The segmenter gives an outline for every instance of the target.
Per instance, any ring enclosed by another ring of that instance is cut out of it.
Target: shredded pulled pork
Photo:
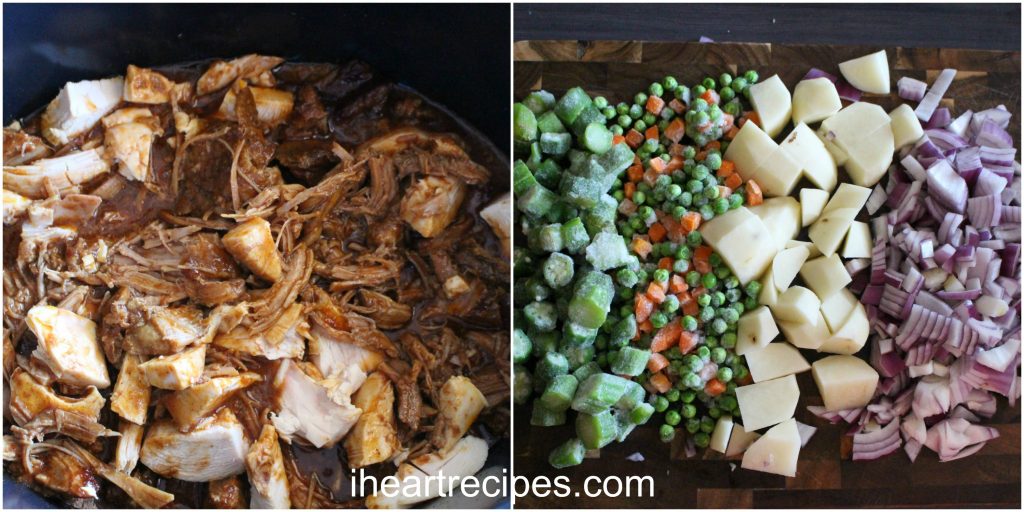
[[[445,450],[456,442],[441,431],[490,439],[509,435],[509,265],[502,243],[479,212],[504,192],[504,165],[470,131],[408,89],[388,83],[359,61],[343,65],[290,63],[274,56],[249,55],[230,60],[151,69],[129,66],[125,79],[70,83],[45,111],[4,129],[4,212],[3,323],[5,398],[4,474],[75,507],[232,507],[355,508],[366,500],[324,479],[323,469],[347,476],[349,463],[390,475],[402,460]],[[453,396],[487,403],[471,427],[455,424]],[[448,381],[460,383],[459,393],[441,390]]]

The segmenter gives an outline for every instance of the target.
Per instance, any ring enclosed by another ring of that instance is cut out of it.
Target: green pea
[[[647,104],[648,97],[646,93],[642,92],[638,92],[634,97],[634,105],[642,107]]]
[[[702,432],[710,434],[714,429],[716,422],[711,418],[707,416],[701,417],[701,425],[700,430]]]
[[[731,308],[735,310],[737,314],[741,315],[746,311],[746,307],[744,303],[740,302],[734,302],[731,306]]]
[[[727,410],[732,411],[738,407],[738,403],[735,397],[734,397],[727,394],[722,396],[719,400],[721,408]]]
[[[734,333],[728,332],[723,334],[720,341],[722,348],[731,350],[735,347],[737,339],[737,335]]]
[[[646,130],[647,126],[646,122],[641,119],[635,121],[633,125],[633,129],[637,130],[639,132],[643,132]],[[652,151],[645,146],[641,148],[641,150],[650,153],[648,152]]]
[[[665,415],[665,423],[674,427],[674,426],[678,425],[682,418],[681,419],[680,413],[674,410],[669,410]]]
[[[663,424],[659,429],[659,437],[661,441],[666,443],[670,442],[674,439],[675,435],[675,430],[671,425],[667,424]]]
[[[749,70],[744,73],[745,80],[751,84],[756,83],[758,80],[759,76],[757,72],[753,70]]]
[[[644,111],[642,106],[635,104],[630,107],[628,113],[630,117],[635,120],[640,119],[643,115]]]
[[[689,101],[691,91],[686,85],[680,84],[673,90],[673,92],[676,98],[685,101]]]
[[[664,88],[660,83],[654,82],[649,86],[648,91],[651,95],[659,97],[663,96],[664,92]]]
[[[743,303],[746,310],[749,311],[753,310],[757,308],[759,304],[757,298],[753,297],[748,297]]]
[[[696,373],[689,373],[684,377],[684,381],[685,385],[691,389],[701,389],[703,386],[701,379]]]
[[[731,82],[730,87],[735,93],[739,93],[750,84],[745,77],[737,77]]]
[[[722,411],[717,407],[712,407],[708,409],[708,415],[712,418],[717,419],[722,415]]]
[[[720,191],[716,185],[711,187],[705,188],[704,193],[705,198],[710,199],[708,200],[719,199]]]
[[[717,284],[717,279],[714,274],[710,273],[706,273],[702,278],[702,283],[704,287],[709,289],[714,288]]]
[[[612,124],[609,129],[613,134],[614,135],[623,135],[624,131],[624,127],[618,124]]]
[[[733,193],[728,197],[729,205],[729,209],[734,209],[738,208],[744,204],[744,199],[741,193]]]
[[[689,287],[695,287],[699,285],[701,277],[700,273],[695,271],[688,271],[685,277],[685,280]]]
[[[593,103],[595,107],[599,109],[603,109],[608,106],[608,102],[606,98],[602,96],[598,96],[593,99]]]
[[[744,365],[740,364],[733,368],[734,378],[741,380],[745,378],[749,373],[748,369]]]
[[[681,206],[687,207],[691,205],[693,201],[693,194],[688,191],[684,191],[680,196],[677,201]],[[680,214],[680,219],[682,216]]]
[[[719,78],[719,83],[723,88],[729,86],[733,79],[729,73],[722,73]]]
[[[697,298],[697,302],[698,306],[702,307],[706,307],[712,305],[713,299],[713,294],[708,294],[706,293],[701,295]]]
[[[668,409],[669,405],[669,402],[667,398],[661,395],[653,397],[652,404],[657,412],[661,413]]]
[[[696,318],[690,315],[685,315],[682,320],[682,326],[684,330],[691,331],[695,331],[698,327]]]
[[[709,105],[705,99],[697,97],[699,98],[694,99],[691,105],[691,109],[692,109],[696,112],[704,112],[708,109]],[[694,95],[699,96],[699,93]],[[703,94],[703,91],[700,93]]]
[[[728,114],[732,115],[734,118],[739,117],[742,112],[742,107],[737,100],[731,100],[722,107],[724,111]],[[735,96],[735,92],[729,95],[731,96]],[[725,149],[723,146],[723,152]]]
[[[630,105],[624,102],[621,102],[616,105],[616,110],[617,114],[622,115],[626,115],[629,113]]]
[[[691,418],[686,421],[685,428],[690,434],[695,434],[699,432],[700,426],[700,420],[696,418]]]
[[[614,107],[607,106],[601,110],[606,119],[611,120],[616,118],[617,113]]]
[[[682,402],[689,404],[694,401],[696,397],[696,393],[691,390],[683,390],[680,397]]]
[[[673,313],[679,309],[679,302],[678,298],[674,295],[667,295],[664,301],[661,305],[662,310],[667,314]]]
[[[690,267],[689,261],[684,259],[679,259],[674,261],[672,269],[674,273],[682,274],[689,271]]]
[[[624,128],[628,128],[632,124],[633,120],[629,115],[620,115],[617,119],[617,126]]]
[[[697,410],[695,406],[689,403],[682,406],[680,411],[682,416],[687,419],[691,419],[696,416]],[[691,393],[691,396],[695,396],[694,392],[689,390],[688,389],[687,393]]]
[[[702,307],[699,314],[702,322],[706,323],[710,322],[714,320],[716,316],[715,309],[711,306]]]
[[[704,163],[709,169],[713,171],[717,171],[721,167],[722,161],[721,155],[716,152],[712,152],[714,153],[709,153],[705,159]]]
[[[702,236],[700,231],[691,231],[687,236],[687,245],[694,248],[698,247],[702,244],[703,240]]]
[[[725,361],[727,354],[727,350],[721,347],[717,347],[711,350],[711,360],[717,364],[721,364]]]
[[[707,335],[704,340],[704,344],[710,349],[714,350],[713,349],[719,346],[719,342],[717,337],[711,335]]]
[[[659,142],[655,139],[647,139],[644,143],[644,148],[652,152],[656,150]],[[662,175],[666,178],[670,180],[672,178]]]
[[[750,281],[745,287],[745,291],[748,296],[753,297],[757,297],[761,290],[761,283],[757,281]]]
[[[676,389],[670,389],[665,395],[669,402],[674,402],[679,401],[680,397],[680,391]]]
[[[654,115],[654,114],[648,112],[644,114],[642,118],[647,125],[651,126],[655,125],[658,121],[658,120]]]
[[[634,203],[639,205],[644,203],[646,198],[645,193],[639,190],[636,190],[633,195],[633,199],[632,200]],[[633,227],[636,229],[640,229],[639,226],[634,225]]]
[[[693,96],[697,96],[699,101],[702,98],[698,98],[701,96],[706,92],[707,88],[700,84],[701,85],[697,85],[692,88],[692,92]],[[695,102],[697,101],[696,99]]]
[[[719,91],[720,101],[727,102],[736,97],[736,92],[731,88],[727,86],[723,86]],[[730,113],[732,115],[727,108],[725,111],[726,113]]]
[[[717,318],[711,323],[712,331],[718,334],[722,334],[726,332],[728,328],[727,322],[721,318]]]
[[[703,220],[706,221],[713,219],[715,215],[713,208],[709,205],[704,205],[698,210],[701,215]]]
[[[699,111],[694,117],[694,124],[698,126],[702,126],[707,125],[710,121],[710,117],[707,111]],[[705,144],[701,144],[702,146]]]
[[[667,316],[659,311],[651,314],[650,319],[652,326],[659,329],[665,326],[668,322]]]
[[[718,369],[716,376],[719,380],[723,382],[730,382],[734,377],[732,369],[728,367],[722,367]]]
[[[711,305],[717,308],[724,305],[726,301],[725,295],[720,291],[716,291],[710,294],[711,298]]]
[[[664,283],[668,281],[669,275],[669,271],[665,269],[659,269],[654,272],[653,277],[655,281],[659,283]]]
[[[712,90],[716,89],[716,85],[717,85],[714,79],[710,77],[706,77],[702,82],[701,84],[705,89]]]

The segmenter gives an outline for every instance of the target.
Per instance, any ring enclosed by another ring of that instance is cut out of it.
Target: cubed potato
[[[751,444],[762,436],[755,431],[747,431],[742,424],[734,423],[728,445],[725,454],[730,457],[740,454],[747,450]]]
[[[924,132],[920,122],[915,113],[913,108],[906,104],[902,104],[888,114],[890,115],[895,148],[900,149],[908,145],[916,142],[923,136]]]
[[[796,86],[793,92],[792,118],[794,123],[807,123],[811,124],[819,122],[838,112],[842,107],[841,101],[834,83],[826,77],[814,78],[816,79],[801,80]]]
[[[836,331],[844,324],[858,302],[856,296],[846,288],[843,288],[822,300],[821,312],[828,326],[831,331]]]
[[[887,113],[880,106],[867,102],[855,102],[822,122],[818,132],[837,161],[844,165],[853,183],[868,187],[873,186],[883,176],[892,160],[894,148],[891,121]]]
[[[772,237],[772,233],[758,217],[744,206],[730,211],[707,222],[700,228],[704,241],[717,252],[740,282],[745,284],[761,275],[768,267],[781,246]]]
[[[771,312],[766,306],[760,306],[755,309],[744,314],[738,321],[737,342],[735,350],[737,355],[742,355],[750,351],[767,345],[778,336],[779,331]]]
[[[762,127],[767,135],[771,137],[777,136],[789,121],[792,111],[792,99],[789,91],[777,74],[750,86],[749,90],[751,103],[760,118]]]
[[[779,146],[786,151],[801,165],[804,174],[815,186],[830,192],[835,188],[838,177],[837,162],[835,158],[818,135],[804,123],[798,123]]]
[[[812,364],[812,374],[823,400],[825,408],[829,411],[835,411],[856,408],[866,406],[871,400],[879,380],[878,372],[862,359],[848,355],[832,355],[819,360]]]
[[[772,279],[777,289],[781,292],[789,288],[790,285],[802,266],[809,256],[809,252],[806,247],[800,246],[785,249],[777,254],[773,261],[771,270],[772,274]]]
[[[765,272],[760,281],[761,289],[758,298],[759,303],[766,306],[774,306],[778,298],[778,290],[774,283],[772,276],[772,272]]]
[[[810,370],[810,365],[797,349],[788,343],[774,342],[766,346],[749,351],[744,355],[747,365],[754,382],[762,382]]]
[[[885,49],[874,53],[840,63],[839,68],[841,74],[851,85],[864,92],[876,94],[890,94],[890,86],[889,66]]]
[[[801,322],[808,323],[817,321],[817,317],[820,307],[820,300],[814,292],[802,286],[793,286],[780,294],[776,304],[771,308],[773,315],[781,321],[792,322]]]
[[[801,446],[801,439],[794,419],[790,418],[767,431],[765,435],[758,439],[748,448],[744,454],[741,467],[747,469],[790,477],[796,476],[798,459]]]
[[[829,211],[824,211],[808,230],[808,237],[823,255],[830,256],[836,253],[857,214],[860,209],[848,208],[841,208]]]
[[[733,162],[737,172],[745,181],[754,178],[763,157],[775,151],[777,144],[763,131],[754,123],[744,123],[726,150],[723,158]]]
[[[794,375],[789,376],[763,382],[737,387],[736,394],[745,428],[749,430],[756,430],[774,425],[793,417],[799,397],[799,389]]]
[[[817,349],[831,337],[831,333],[820,311],[813,323],[805,322],[790,322],[778,321],[777,325],[786,340],[791,344],[798,348],[805,349]]]
[[[722,415],[718,420],[711,436],[709,447],[712,450],[722,453],[727,451],[728,446],[734,426],[732,417],[728,415]]]
[[[802,174],[802,165],[786,151],[777,146],[774,151],[762,159],[761,163],[755,174],[757,182],[760,186],[765,197],[789,196]]]
[[[819,352],[842,354],[854,354],[860,351],[864,346],[870,333],[870,323],[866,314],[866,310],[862,304],[857,303],[846,320],[839,328],[833,332],[831,337],[818,348]]]
[[[802,226],[807,227],[814,223],[819,217],[829,199],[829,194],[827,191],[818,189],[804,188],[799,191]]]
[[[807,241],[799,240],[791,240],[786,243],[784,248],[787,249],[795,247],[804,247],[808,249],[809,254],[808,258],[815,258],[821,256],[821,254],[817,247],[811,242]]]
[[[800,270],[800,275],[805,283],[810,287],[819,298],[827,298],[853,281],[837,253],[830,256],[824,256],[807,261]]]
[[[782,250],[788,240],[796,238],[800,230],[800,204],[793,197],[776,197],[767,199],[760,205],[751,207],[750,211],[759,218],[771,233],[771,238],[776,242],[777,250]]]
[[[843,258],[867,258],[871,257],[872,249],[872,245],[870,229],[866,223],[858,221],[854,221],[851,225],[847,233],[845,242],[842,251]]]

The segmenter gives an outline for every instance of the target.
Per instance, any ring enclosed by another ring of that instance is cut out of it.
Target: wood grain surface
[[[844,425],[831,425],[807,412],[806,406],[822,404],[809,372],[797,376],[802,393],[795,418],[819,429],[801,452],[797,477],[789,478],[739,469],[739,457],[727,458],[710,450],[688,459],[682,451],[682,435],[669,445],[658,440],[659,414],[649,425],[636,429],[624,443],[613,443],[579,466],[556,471],[546,462],[551,449],[573,435],[573,427],[538,428],[529,426],[529,408],[516,407],[514,425],[514,470],[517,476],[568,476],[571,493],[565,498],[528,496],[515,499],[516,508],[872,508],[878,507],[945,508],[992,507],[1021,509],[1020,403],[1012,408],[1001,398],[998,413],[987,423],[998,429],[1001,435],[973,457],[941,464],[935,453],[925,449],[913,465],[902,451],[873,462],[853,462],[850,457],[852,443]],[[605,95],[612,103],[625,100],[668,73],[691,85],[707,75],[756,69],[763,78],[777,73],[791,89],[811,66],[837,73],[837,62],[882,49],[874,46],[853,46],[741,43],[658,43],[619,41],[519,41],[514,46],[514,87],[516,100],[535,89],[544,88],[556,94],[579,84],[592,94]],[[968,109],[979,110],[1002,104],[1014,114],[1010,130],[1019,149],[1021,72],[1020,52],[888,47],[892,83],[903,75],[930,81],[947,66],[960,70],[943,103],[956,114]],[[585,481],[590,475],[600,478],[611,476],[653,476],[654,494],[643,497],[586,497]],[[894,92],[888,97],[865,95],[888,110],[899,104]],[[644,461],[631,463],[627,457],[638,452]]]

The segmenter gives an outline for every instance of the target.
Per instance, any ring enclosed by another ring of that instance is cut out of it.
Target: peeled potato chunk
[[[812,363],[812,374],[821,394],[826,410],[831,411],[850,409],[866,406],[870,402],[879,380],[878,372],[862,359],[848,355],[832,355]]]
[[[744,454],[741,467],[752,470],[792,477],[796,475],[797,464],[801,443],[801,439],[794,419],[790,419],[773,427],[765,435],[753,442]]]
[[[799,390],[794,374],[788,376],[736,388],[736,396],[740,409],[742,418],[748,431],[756,430],[777,424],[793,416],[799,397]]]

